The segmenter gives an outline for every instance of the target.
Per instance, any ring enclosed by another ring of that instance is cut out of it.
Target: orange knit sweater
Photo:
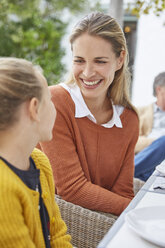
[[[86,117],[82,118],[75,118],[75,106],[69,93],[60,85],[50,87],[53,101],[57,110],[57,117],[54,128],[52,141],[45,143],[41,143],[41,149],[46,153],[50,160],[53,170],[57,192],[64,199],[89,209],[97,210],[112,213],[118,215],[125,209],[133,197],[134,153],[134,149],[138,136],[138,116],[131,110],[125,109],[120,117],[122,122],[123,128],[118,128],[115,126],[111,128],[106,128],[94,123]]]

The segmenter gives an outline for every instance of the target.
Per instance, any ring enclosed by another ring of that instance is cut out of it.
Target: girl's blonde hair
[[[108,95],[113,101],[113,103],[118,105],[122,105],[131,109],[136,109],[132,105],[129,100],[129,94],[130,74],[128,68],[128,53],[125,36],[121,28],[114,18],[110,17],[110,16],[103,13],[98,12],[94,12],[84,17],[80,22],[79,21],[74,28],[70,37],[71,49],[74,42],[78,37],[85,33],[94,36],[98,36],[110,42],[116,57],[120,57],[121,51],[125,51],[125,58],[123,66],[120,70],[116,71],[114,79],[112,83],[109,88]],[[73,84],[75,80],[71,72],[69,79],[65,82],[68,84]]]
[[[12,58],[0,58],[0,130],[4,130],[11,125],[17,120],[17,111],[20,105],[24,102],[31,99],[31,98],[35,97],[41,100],[42,94],[42,86],[37,76],[37,71],[39,71],[32,63],[24,59]]]

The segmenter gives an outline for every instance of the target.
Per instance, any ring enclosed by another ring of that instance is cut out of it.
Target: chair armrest
[[[136,195],[141,188],[142,188],[145,183],[145,182],[137,178],[134,178],[133,181],[134,191],[134,195]]]
[[[97,247],[98,244],[108,231],[113,224],[117,218],[118,217],[111,214],[107,214],[107,216],[102,213],[96,212],[71,203],[66,201],[62,199],[61,198],[60,196],[56,195],[55,198],[58,205],[60,209],[61,215],[66,224],[68,229],[68,233],[72,236],[72,244],[77,247],[80,248],[92,248]]]
[[[96,211],[90,210],[74,204],[66,201],[62,199],[59,195],[55,195],[55,199],[60,209],[61,215],[66,224],[68,229],[68,233],[72,236],[72,242],[73,246],[80,248],[95,248],[111,227],[115,221],[115,220],[119,217],[112,214]],[[140,179],[134,178],[134,191],[135,195],[144,184],[145,182],[141,181]]]

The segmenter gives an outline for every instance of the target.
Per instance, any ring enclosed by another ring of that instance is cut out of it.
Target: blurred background
[[[149,103],[153,100],[152,90],[152,86],[154,78],[158,73],[165,71],[165,0],[148,0],[144,1],[128,0],[36,0],[31,1],[21,0],[0,0],[0,56],[12,56],[25,58],[34,62],[42,67],[49,84],[55,84],[65,80],[71,67],[71,62],[72,56],[69,43],[69,35],[70,31],[79,19],[90,12],[95,10],[104,12],[116,18],[122,27],[126,37],[130,57],[130,61],[129,65],[132,77],[130,92],[132,102],[137,106],[145,105]]]

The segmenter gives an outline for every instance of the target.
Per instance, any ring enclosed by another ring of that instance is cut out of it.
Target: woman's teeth
[[[101,80],[93,81],[89,81],[91,82],[83,80],[83,81],[86,85],[90,85],[89,86],[98,84]]]

